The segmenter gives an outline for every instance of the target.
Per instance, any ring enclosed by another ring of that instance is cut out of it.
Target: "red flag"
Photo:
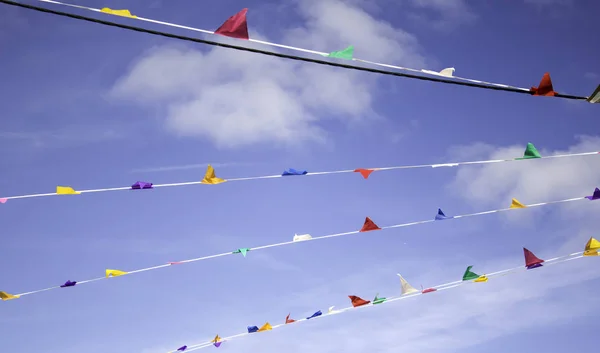
[[[217,34],[234,38],[249,40],[246,15],[248,10],[249,9],[245,8],[225,21],[214,33]]]
[[[350,299],[353,306],[354,307],[356,307],[366,305],[370,303],[370,301],[365,300],[357,296],[352,295],[347,297],[351,298]]]
[[[535,96],[554,96],[557,94],[556,93],[553,89],[553,87],[551,79],[549,73],[545,73],[538,87],[531,87],[530,91],[533,92],[534,97]]]
[[[523,247],[525,259],[525,266],[529,269],[534,268],[542,266],[540,265],[545,261],[542,259],[540,259],[536,256],[529,250]]]
[[[357,168],[359,169],[355,169],[354,172],[358,172],[362,175],[364,179],[368,179],[369,175],[375,170],[369,169]]]
[[[289,313],[286,317],[286,319],[285,324],[289,324],[295,322],[296,320],[288,318],[290,317],[290,315]]]
[[[361,232],[365,232],[369,231],[380,230],[381,228],[374,223],[369,217],[366,217],[365,222],[363,226],[360,231]]]

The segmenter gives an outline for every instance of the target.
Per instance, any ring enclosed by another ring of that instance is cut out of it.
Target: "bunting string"
[[[73,281],[69,280],[61,285],[18,294],[11,294],[0,291],[0,299],[5,300],[16,299],[28,295],[40,293],[61,288],[73,287],[79,285],[95,282],[106,279],[156,270],[177,265],[207,260],[236,254],[240,254],[246,257],[248,252],[295,244],[302,242],[320,240],[345,236],[380,230],[399,228],[425,224],[440,221],[470,217],[496,213],[525,208],[531,208],[555,204],[577,201],[586,199],[591,201],[600,200],[600,189],[596,188],[593,195],[526,205],[513,198],[510,207],[499,209],[454,216],[446,216],[443,211],[439,208],[437,215],[432,219],[380,227],[367,216],[361,229],[357,230],[314,237],[309,234],[295,235],[292,240],[278,243],[248,248],[239,248],[234,251],[179,261],[175,261],[160,265],[129,271],[125,271],[114,269],[105,269],[105,276],[81,281]]]
[[[354,310],[398,301],[419,296],[426,294],[460,287],[467,284],[487,283],[489,279],[506,276],[538,268],[567,262],[589,256],[598,256],[598,249],[600,249],[600,242],[594,238],[590,238],[585,248],[586,250],[545,260],[540,259],[527,249],[523,247],[525,258],[525,265],[502,270],[482,275],[478,275],[471,271],[472,266],[468,266],[463,276],[462,280],[453,281],[420,290],[414,289],[399,273],[401,288],[401,295],[386,297],[379,297],[378,293],[372,301],[365,300],[354,295],[349,295],[352,305],[338,310],[333,310],[334,307],[329,307],[328,312],[324,314],[321,310],[306,318],[296,319],[289,319],[290,315],[287,316],[284,322],[280,324],[272,325],[267,322],[262,328],[255,331],[251,325],[246,332],[224,337],[216,336],[213,340],[187,346],[182,346],[178,350],[167,353],[174,353],[178,351],[184,351],[189,352],[213,346],[219,346],[223,343],[239,338],[247,336],[253,333],[276,329],[288,325],[326,317]]]
[[[291,168],[285,171],[281,174],[249,177],[244,177],[225,179],[217,178],[213,167],[208,165],[204,178],[200,181],[193,181],[174,183],[158,184],[154,184],[150,182],[138,181],[130,186],[80,190],[76,190],[69,186],[57,186],[57,191],[54,193],[47,193],[29,194],[14,196],[0,198],[0,203],[5,203],[9,200],[14,199],[24,199],[64,195],[77,195],[87,193],[149,189],[165,187],[177,187],[204,184],[211,185],[220,184],[226,181],[230,182],[266,179],[272,179],[290,176],[304,176],[329,175],[347,173],[360,173],[366,180],[374,171],[384,171],[427,168],[454,167],[470,165],[482,165],[486,164],[510,162],[518,160],[543,159],[549,159],[600,155],[600,151],[592,152],[575,153],[546,156],[542,157],[533,144],[528,143],[523,156],[519,158],[458,162],[439,164],[426,164],[371,168],[363,168],[343,170],[315,172],[308,172],[305,170],[298,170]]]
[[[360,59],[353,58],[353,47],[351,46],[342,51],[327,53],[258,40],[250,39],[248,35],[246,16],[247,9],[244,9],[224,23],[217,31],[210,31],[132,15],[129,10],[115,10],[108,8],[99,9],[50,0],[39,0],[37,1],[124,17],[131,19],[194,31],[212,35],[222,35],[234,38],[247,40],[265,45],[296,51],[358,62],[408,72],[388,71],[368,67],[351,65],[330,61],[310,58],[251,48],[184,36],[127,25],[69,13],[17,2],[10,0],[0,0],[0,3],[71,18],[144,33],[176,39],[250,52],[282,58],[368,72],[456,85],[526,94],[536,96],[548,96],[552,97],[587,101],[591,103],[600,103],[600,86],[588,97],[565,94],[554,91],[550,77],[548,73],[544,75],[538,87],[525,88],[459,77],[453,75],[455,68],[447,68],[438,72],[431,70],[418,70]]]

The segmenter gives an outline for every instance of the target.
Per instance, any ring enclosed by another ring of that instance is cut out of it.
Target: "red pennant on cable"
[[[361,232],[365,232],[369,231],[380,230],[381,228],[374,223],[369,217],[366,217],[364,224],[360,231]]]
[[[351,295],[347,297],[349,297],[354,308],[355,307],[366,305],[370,303],[370,301],[366,300],[363,299],[357,296]]]
[[[368,179],[369,175],[374,171],[373,169],[369,169],[357,168],[359,169],[355,169],[354,172],[358,172],[362,175],[364,179]]]
[[[285,324],[289,324],[294,322],[297,320],[291,319],[290,320],[290,315],[289,313],[286,317],[286,319]]]
[[[248,30],[247,25],[247,21],[246,17],[248,9],[245,8],[225,21],[214,33],[217,34],[234,38],[248,40],[249,38]]]
[[[540,82],[540,83],[538,87],[531,87],[530,90],[533,94],[535,96],[554,96],[557,94],[556,93],[553,89],[553,87],[551,79],[549,73],[545,73]]]
[[[539,267],[541,267],[544,260],[539,258],[533,254],[529,249],[523,248],[525,259],[525,265],[527,269],[531,269]]]

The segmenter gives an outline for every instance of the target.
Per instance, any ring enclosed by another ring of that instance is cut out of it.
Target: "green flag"
[[[541,156],[537,149],[536,148],[532,143],[528,143],[526,149],[524,153],[524,156],[520,158],[516,158],[516,160],[520,160],[537,158],[541,158]]]
[[[473,266],[468,266],[463,276],[463,281],[472,280],[476,279],[480,277],[479,275],[471,271],[470,271]]]
[[[245,258],[247,253],[249,250],[250,252],[250,248],[241,248],[236,250],[232,253],[234,254],[241,253]]]
[[[372,303],[374,305],[382,303],[386,301],[386,297],[378,298],[378,293],[373,300]]]
[[[353,54],[354,48],[352,45],[341,51],[334,51],[327,55],[329,57],[337,58],[341,59],[352,60],[353,58]]]

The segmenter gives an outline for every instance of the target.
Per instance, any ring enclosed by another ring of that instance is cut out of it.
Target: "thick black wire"
[[[216,42],[208,40],[189,37],[127,25],[117,23],[69,13],[17,2],[9,0],[0,0],[0,3],[56,15],[105,25],[164,37],[228,48],[282,58],[319,64],[348,69],[401,77],[406,77],[420,80],[480,88],[501,91],[505,91],[531,95],[534,93],[527,91],[523,91],[516,88],[506,87],[490,86],[483,84],[456,81],[438,78],[422,76],[392,71],[388,71],[333,62],[308,58],[256,49]],[[555,97],[562,98],[580,100],[587,100],[588,97],[569,95],[557,93]]]

